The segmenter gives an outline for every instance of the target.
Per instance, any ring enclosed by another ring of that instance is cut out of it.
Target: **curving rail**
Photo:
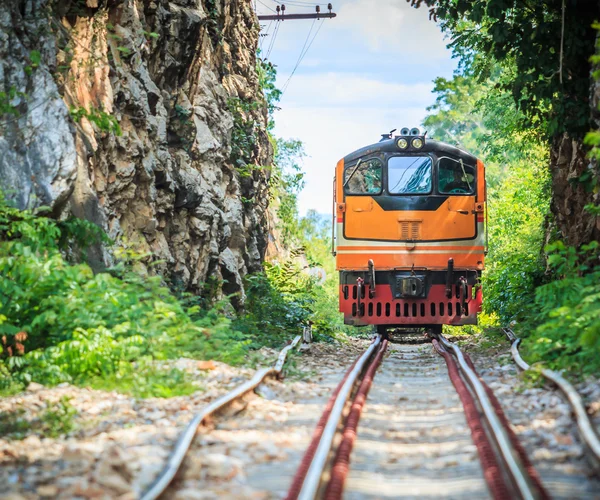
[[[591,457],[596,467],[600,467],[600,441],[579,394],[571,384],[557,372],[547,369],[540,369],[542,376],[553,383],[564,393],[572,407],[576,417],[576,421],[581,438],[591,453]],[[521,341],[510,328],[503,328],[503,331],[511,342],[511,353],[514,360],[518,367],[524,371],[530,370],[532,367],[521,358],[518,348]]]
[[[205,419],[257,387],[265,379],[270,376],[280,376],[288,353],[292,349],[297,345],[302,336],[296,336],[292,342],[281,351],[274,367],[259,369],[251,379],[235,388],[230,392],[212,402],[196,414],[179,437],[165,467],[158,476],[141,496],[141,500],[155,500],[166,490],[181,466],[199,427]]]

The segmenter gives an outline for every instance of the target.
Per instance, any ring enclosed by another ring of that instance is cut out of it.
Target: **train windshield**
[[[432,184],[432,159],[428,156],[397,156],[389,158],[388,163],[388,190],[390,194],[425,194],[431,192]]]
[[[475,166],[466,165],[463,161],[447,157],[441,157],[438,163],[438,188],[440,193],[445,194],[473,194],[475,189]]]
[[[344,175],[344,183],[346,194],[379,194],[382,189],[382,163],[377,159],[369,159],[352,166],[346,168]]]

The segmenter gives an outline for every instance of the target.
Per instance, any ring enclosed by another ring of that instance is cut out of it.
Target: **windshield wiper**
[[[468,179],[464,166],[462,158],[460,158],[460,163],[464,178],[468,186],[470,193],[472,190],[471,185]]]
[[[362,159],[359,159],[354,169],[347,179],[346,180],[343,185],[343,188],[345,188],[350,180],[356,172],[358,168],[362,161]]]

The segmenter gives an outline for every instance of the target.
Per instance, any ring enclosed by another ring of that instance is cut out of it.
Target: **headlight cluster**
[[[399,137],[396,141],[397,148],[401,150],[405,150],[409,148],[409,139],[404,137]],[[413,149],[419,149],[423,148],[424,144],[424,139],[420,137],[416,137],[410,140],[410,144]]]

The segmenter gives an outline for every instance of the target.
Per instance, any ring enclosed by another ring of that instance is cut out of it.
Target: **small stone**
[[[215,500],[220,497],[215,493],[210,491],[201,491],[197,489],[193,488],[185,488],[177,491],[174,496],[174,500]]]
[[[269,387],[265,384],[261,384],[256,388],[255,392],[263,398],[267,400],[273,400],[277,398],[277,396],[275,392]]]
[[[31,382],[27,387],[26,391],[27,390],[29,392],[39,392],[39,391],[44,389],[45,387],[41,384],[33,382]]]
[[[239,459],[220,454],[209,454],[205,456],[203,461],[207,472],[208,477],[219,479],[224,479],[228,480],[231,479],[242,472],[243,466],[243,462]]]
[[[56,497],[59,491],[57,486],[53,485],[43,485],[38,487],[36,491],[39,496],[43,497]]]
[[[210,360],[208,361],[198,361],[197,363],[197,367],[199,370],[206,371],[214,370],[216,367],[214,361]]]

